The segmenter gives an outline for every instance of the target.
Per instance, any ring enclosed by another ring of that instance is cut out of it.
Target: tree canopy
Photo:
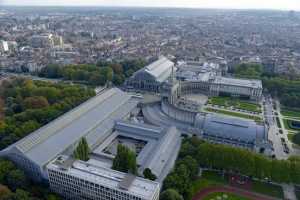
[[[157,179],[156,175],[152,173],[151,169],[147,168],[143,171],[144,178],[148,179],[153,181]]]
[[[242,78],[260,78],[263,72],[263,66],[259,64],[254,64],[248,63],[250,64],[242,63],[240,64],[235,66],[233,70],[235,75]]]
[[[136,158],[136,154],[133,152],[127,147],[121,144],[119,144],[117,148],[117,154],[114,159],[112,169],[123,172],[128,173],[137,174],[137,167]]]
[[[10,160],[0,159],[0,199],[3,200],[61,200],[61,198],[54,194],[50,192],[48,188],[42,184],[36,185],[27,178],[24,172],[17,168]]]
[[[75,158],[80,160],[87,161],[89,160],[89,157],[90,149],[86,140],[87,139],[83,137],[79,142],[75,150],[74,149],[74,154],[73,154]]]
[[[64,84],[62,83],[56,84],[48,82],[36,81],[18,78],[2,82],[0,89],[0,102],[4,102],[2,105],[0,123],[0,149],[2,149],[24,137],[35,130],[44,125],[83,102],[96,94],[93,89],[76,85]]]
[[[300,157],[292,157],[287,160],[282,160],[272,159],[245,149],[235,148],[230,146],[217,144],[211,144],[203,141],[195,137],[191,138],[188,138],[183,141],[179,155],[174,168],[166,178],[163,183],[163,190],[170,189],[174,189],[187,200],[191,198],[192,195],[191,186],[193,179],[197,178],[199,167],[210,168],[210,169],[223,171],[226,173],[235,173],[257,178],[260,179],[266,179],[280,183],[291,183],[300,184]]]
[[[65,66],[53,65],[49,65],[43,68],[39,74],[39,76],[43,77],[52,78],[61,78],[65,80],[69,80],[77,82],[87,83],[87,84],[96,86],[105,84],[111,81],[116,85],[120,85],[124,82],[126,78],[130,76],[136,71],[140,69],[145,66],[145,61],[141,59],[134,59],[132,60],[124,60],[119,62],[115,61],[100,61],[96,64],[89,64],[69,65]]]
[[[168,189],[164,191],[161,194],[159,199],[162,200],[183,200],[182,196],[175,190],[173,189]]]
[[[248,78],[261,79],[263,83],[263,88],[268,90],[272,95],[278,97],[283,105],[290,107],[295,107],[300,108],[300,82],[299,77],[297,77],[296,73],[288,73],[291,75],[283,74],[268,73],[261,64],[248,64],[242,63],[234,67],[232,71],[236,77],[241,78]]]

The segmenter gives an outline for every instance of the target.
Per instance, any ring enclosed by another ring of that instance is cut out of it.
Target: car
[[[284,152],[288,154],[290,151],[288,147],[285,147],[284,150]]]

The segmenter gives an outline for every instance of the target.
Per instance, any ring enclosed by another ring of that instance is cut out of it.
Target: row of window
[[[103,199],[109,199],[111,198],[115,200],[142,200],[142,198],[138,197],[135,196],[128,193],[117,190],[100,185],[92,182],[80,179],[76,177],[71,176],[67,174],[59,172],[53,170],[49,170],[49,176],[50,184],[53,189],[58,188],[59,191],[55,190],[63,195],[64,195],[69,192],[74,194],[83,194],[81,193],[89,194],[98,195],[101,200],[104,196],[105,198]],[[61,190],[67,190],[67,192],[63,191]]]

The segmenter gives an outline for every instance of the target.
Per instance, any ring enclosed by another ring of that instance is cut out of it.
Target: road
[[[284,152],[284,148],[281,141],[281,137],[284,137],[284,135],[279,133],[279,129],[277,125],[273,107],[273,99],[269,96],[265,96],[264,99],[264,117],[266,122],[269,127],[268,138],[273,143],[274,153],[277,159],[286,159],[290,156],[289,155]]]

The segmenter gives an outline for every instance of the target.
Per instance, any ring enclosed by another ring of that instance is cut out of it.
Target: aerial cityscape
[[[21,4],[16,1],[0,3],[0,200],[279,200],[300,200],[300,13],[296,4],[295,10],[288,9],[291,1],[287,0],[286,6],[280,10],[278,2],[274,1],[274,7],[252,7],[248,9],[238,6],[231,9],[220,5],[213,8],[198,8],[193,0],[183,9],[180,3],[166,8],[155,1],[150,8],[146,2],[142,7],[125,4],[98,6],[89,6],[33,3]]]

